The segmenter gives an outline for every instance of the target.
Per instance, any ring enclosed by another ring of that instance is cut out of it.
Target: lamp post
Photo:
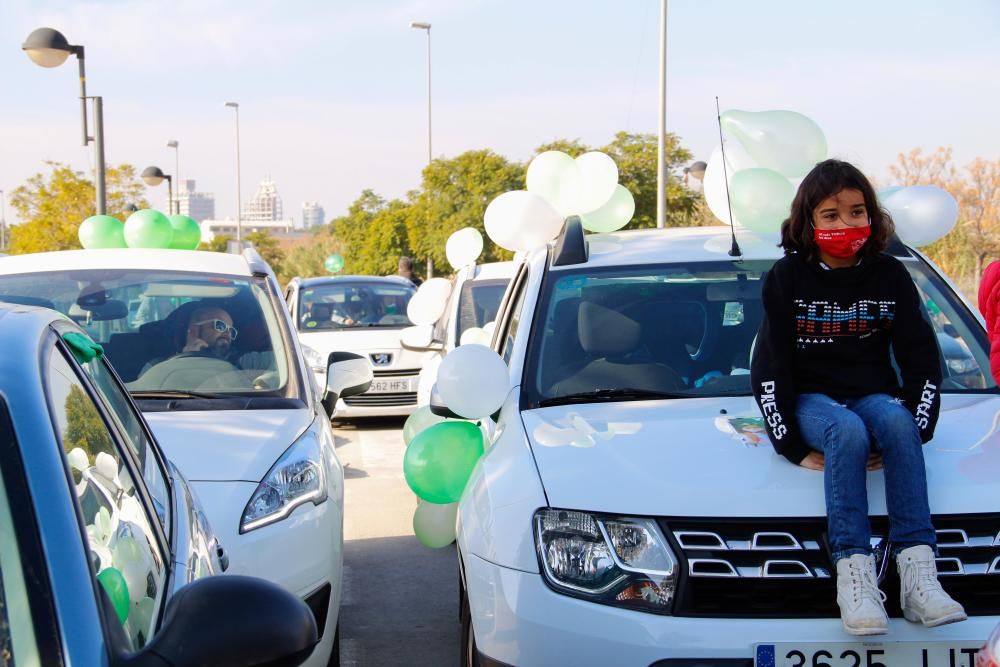
[[[225,106],[229,108],[233,108],[235,112],[236,132],[236,149],[237,193],[236,226],[236,242],[242,243],[241,202],[240,169],[240,151],[239,128],[239,104],[236,102],[226,102]]]
[[[668,0],[661,0],[660,51],[659,113],[658,134],[658,145],[657,152],[658,156],[657,173],[657,228],[665,228],[666,214],[666,185],[667,171],[666,148],[666,108],[667,42],[667,18]]]
[[[179,172],[179,142],[176,140],[169,140],[166,144],[168,148],[173,148],[175,152],[175,169],[174,176],[178,181],[178,185],[176,207],[176,213],[180,214],[180,194],[183,186]]]
[[[0,251],[6,250],[6,231],[5,208],[5,192],[0,189]]]
[[[164,173],[159,167],[153,166],[149,166],[142,172],[141,177],[146,184],[154,187],[159,186],[165,178],[168,183],[168,206],[169,214],[173,214],[173,198],[172,179],[171,175]]]
[[[426,22],[411,21],[410,26],[412,28],[426,31],[427,39],[427,129],[428,166],[432,161],[432,121],[431,88],[431,24]],[[427,259],[427,278],[433,277],[433,264],[432,260],[429,256]]]
[[[22,48],[33,62],[45,68],[53,68],[62,64],[71,54],[77,56],[79,72],[83,146],[87,146],[92,140],[95,145],[95,170],[96,214],[101,215],[106,213],[105,168],[103,126],[103,97],[86,95],[84,46],[70,45],[65,37],[59,31],[49,28],[40,28],[33,31],[22,44]],[[90,136],[88,132],[86,100],[93,100],[94,135]]]

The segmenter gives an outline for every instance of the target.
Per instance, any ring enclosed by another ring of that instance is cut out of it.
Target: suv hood
[[[760,414],[751,397],[578,404],[525,411],[522,417],[549,504],[554,507],[632,515],[722,517],[795,516],[825,516],[823,474],[793,465],[775,452],[765,433],[738,418],[760,419]],[[992,395],[945,395],[934,439],[924,447],[931,508],[934,514],[980,513],[994,509],[1000,493],[1000,398]],[[872,515],[886,515],[883,471],[868,474],[869,510]]]
[[[175,464],[189,481],[236,481],[259,482],[277,460],[311,424],[313,416],[309,409],[274,410],[150,412],[144,415],[168,459]]]

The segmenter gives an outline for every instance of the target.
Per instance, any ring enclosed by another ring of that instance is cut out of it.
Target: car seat
[[[632,355],[640,348],[642,328],[639,322],[613,309],[588,301],[580,302],[577,331],[580,345],[586,356],[584,361],[566,369],[566,375],[552,386],[547,393],[554,396],[605,389],[624,388],[664,392],[676,391],[684,388],[684,382],[677,372],[663,364],[642,359],[638,360]]]

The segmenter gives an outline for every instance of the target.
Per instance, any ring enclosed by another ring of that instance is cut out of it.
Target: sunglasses
[[[210,319],[192,323],[198,326],[211,323],[214,329],[219,333],[229,333],[231,340],[235,340],[238,334],[238,330],[224,321],[219,319]]]

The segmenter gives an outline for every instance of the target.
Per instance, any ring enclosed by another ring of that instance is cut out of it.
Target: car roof
[[[127,249],[101,249],[60,251],[7,256],[0,265],[0,274],[19,274],[88,269],[132,269],[186,271],[197,273],[212,273],[250,277],[254,274],[246,256],[221,252],[131,248]]]
[[[307,278],[298,278],[297,280],[302,287],[311,287],[319,285],[331,284],[343,282],[363,282],[382,283],[391,285],[417,287],[408,279],[401,276],[347,275],[342,276],[330,276]]]
[[[476,280],[499,279],[512,279],[516,270],[517,264],[511,260],[504,262],[499,262],[480,264],[474,266],[474,275],[467,279]]]
[[[59,313],[50,309],[24,305],[0,302],[0,340],[4,341],[3,350],[0,354],[0,393],[20,390],[24,382],[37,375],[39,356],[38,341],[52,322],[67,319]],[[26,370],[29,364],[35,370],[31,371]]]

